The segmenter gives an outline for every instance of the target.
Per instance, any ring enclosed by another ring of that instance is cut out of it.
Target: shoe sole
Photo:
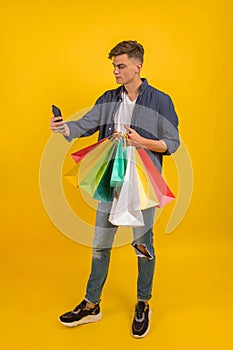
[[[135,338],[139,338],[137,339],[145,337],[149,332],[150,330],[150,322],[149,323],[149,325],[145,333],[141,335],[133,334],[131,331],[131,335]],[[148,315],[148,317],[149,321],[150,321],[151,316],[152,315],[152,311],[150,308]]]
[[[100,321],[102,318],[102,313],[100,312],[96,315],[89,315],[85,317],[84,317],[78,321],[70,322],[69,323],[63,322],[59,319],[59,322],[65,326],[70,327],[74,327],[83,324],[92,323]]]

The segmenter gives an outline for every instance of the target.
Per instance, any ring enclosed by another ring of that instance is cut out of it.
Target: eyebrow
[[[112,63],[114,67],[124,66],[128,66],[124,63],[115,64],[114,62]]]

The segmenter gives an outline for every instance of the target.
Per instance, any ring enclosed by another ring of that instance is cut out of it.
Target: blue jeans
[[[100,301],[102,290],[107,277],[112,246],[114,238],[118,227],[111,224],[108,220],[111,204],[109,203],[100,202],[96,216],[96,224],[93,243],[92,268],[87,286],[85,299],[95,304],[99,303]],[[142,211],[145,225],[142,227],[133,228],[134,240],[132,244],[138,257],[138,269],[137,292],[137,296],[139,300],[149,300],[151,297],[152,287],[155,265],[155,256],[153,244],[153,233],[152,228],[153,228],[155,208],[150,208]],[[142,245],[145,247],[147,254],[143,254],[137,247],[137,245]]]

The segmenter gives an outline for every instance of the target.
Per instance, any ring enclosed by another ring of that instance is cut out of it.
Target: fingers
[[[57,123],[58,122],[63,120],[61,116],[57,116],[59,117],[53,117],[50,119]]]
[[[52,117],[50,120],[50,126],[54,126],[58,125],[56,126],[62,125],[60,124],[65,122],[62,120],[62,117]]]
[[[129,131],[132,132],[135,130],[126,125],[124,125],[124,128]]]
[[[66,133],[67,130],[66,125],[63,125],[55,128],[51,128],[51,130],[55,133],[67,134]]]
[[[61,117],[54,117],[50,119],[50,127],[51,131],[53,131],[55,133],[59,133],[66,134],[67,132],[67,128],[68,128],[67,124],[63,121]]]
[[[130,137],[129,137],[131,145],[136,146],[134,147],[140,148],[141,144],[138,142],[134,140]]]

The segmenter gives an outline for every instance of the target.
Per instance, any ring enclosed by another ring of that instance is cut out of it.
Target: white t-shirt
[[[124,134],[129,132],[128,130],[124,128],[124,125],[130,126],[133,112],[135,105],[136,99],[133,101],[130,100],[126,92],[123,92],[122,95],[122,101],[118,110],[115,116],[115,131],[119,132],[123,132]]]

